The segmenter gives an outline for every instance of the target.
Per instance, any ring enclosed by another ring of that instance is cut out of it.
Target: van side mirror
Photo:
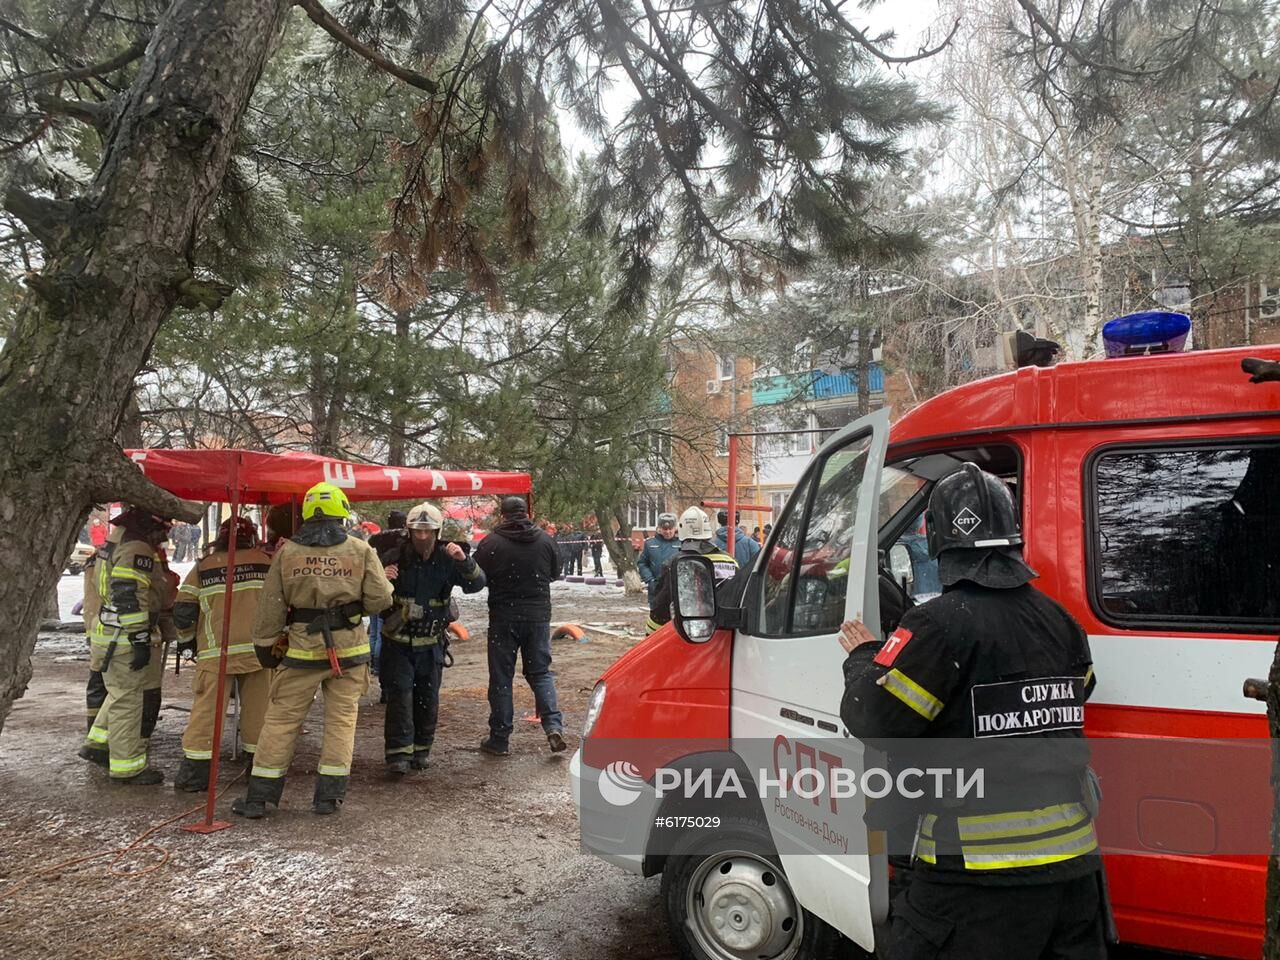
[[[714,566],[710,560],[700,555],[680,554],[672,560],[675,580],[673,620],[677,633],[689,643],[704,643],[710,640],[715,630],[716,604]]]

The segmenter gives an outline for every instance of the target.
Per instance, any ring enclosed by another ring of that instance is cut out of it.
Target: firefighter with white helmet
[[[737,574],[738,564],[714,540],[715,532],[709,517],[699,508],[693,505],[680,516],[677,527],[677,536],[679,540],[679,553],[694,553],[707,557],[713,563],[717,585],[732,579]],[[650,604],[650,614],[645,626],[651,633],[671,620],[671,607],[674,587],[669,562],[662,571]]]
[[[264,817],[266,804],[279,804],[298,733],[319,688],[324,693],[324,727],[313,806],[315,814],[334,814],[344,799],[352,761],[359,699],[369,687],[370,647],[362,616],[380,613],[391,605],[392,588],[375,553],[365,542],[349,536],[342,527],[351,510],[346,496],[339,487],[323,481],[307,491],[303,502],[301,527],[276,552],[261,591],[253,634],[254,651],[264,667],[282,666],[273,680],[246,796],[232,803],[232,812],[250,818]]]
[[[439,540],[444,518],[441,509],[426,501],[410,509],[405,523],[409,535],[381,556],[388,576],[394,583],[394,607],[383,621],[380,681],[386,700],[384,747],[388,775],[399,779],[411,770],[427,769],[437,724],[440,688],[446,663],[452,592],[456,585],[466,593],[476,593],[486,585],[485,576],[469,554],[469,544]]]

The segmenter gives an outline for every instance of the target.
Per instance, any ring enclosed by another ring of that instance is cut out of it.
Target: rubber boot
[[[184,792],[202,792],[207,790],[211,764],[211,760],[195,760],[184,757],[180,764],[174,783],[175,788]]]
[[[337,813],[339,807],[344,800],[347,787],[348,776],[341,776],[319,775],[317,780],[313,802],[313,812],[318,815],[329,815]]]
[[[231,806],[232,813],[250,819],[258,819],[266,816],[266,805],[270,803],[278,807],[284,786],[284,778],[269,778],[250,775],[246,797],[234,800]]]
[[[409,758],[403,757],[397,757],[386,762],[386,770],[388,777],[394,780],[398,780],[408,773],[410,769],[410,762]]]
[[[164,783],[163,774],[154,768],[147,767],[135,775],[125,778],[111,778],[110,782],[117,785],[130,786],[155,785]]]
[[[95,748],[86,744],[80,748],[77,755],[82,759],[99,766],[105,769],[109,768],[109,752],[106,748],[101,749]]]
[[[418,751],[413,754],[411,765],[414,770],[427,770],[430,766],[430,759],[428,751]]]

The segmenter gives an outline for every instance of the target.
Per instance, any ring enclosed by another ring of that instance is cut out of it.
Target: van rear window
[[[1228,631],[1254,631],[1280,624],[1280,442],[1109,450],[1091,460],[1091,601],[1103,620],[1123,625],[1144,624],[1189,629],[1209,626]]]

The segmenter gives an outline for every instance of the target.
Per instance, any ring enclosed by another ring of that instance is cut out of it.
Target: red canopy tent
[[[527,473],[476,471],[449,471],[355,463],[307,453],[272,454],[234,449],[188,450],[147,449],[125,451],[151,481],[182,498],[199,501],[227,501],[241,503],[280,503],[298,497],[317,482],[328,481],[341,488],[351,500],[376,500],[425,499],[482,495],[530,494],[532,481]]]
[[[272,454],[234,449],[187,450],[147,449],[125,451],[153,483],[186,500],[230,502],[232,529],[241,505],[276,503],[299,499],[312,485],[326,480],[342,489],[350,500],[434,499],[458,496],[531,494],[531,479],[528,473],[453,471],[361,464],[305,453]],[[224,710],[216,710],[205,821],[186,827],[190,831],[209,833],[231,825],[213,819]],[[216,704],[221,704],[225,688],[232,592],[225,590]],[[229,538],[226,583],[234,582],[236,537]]]

